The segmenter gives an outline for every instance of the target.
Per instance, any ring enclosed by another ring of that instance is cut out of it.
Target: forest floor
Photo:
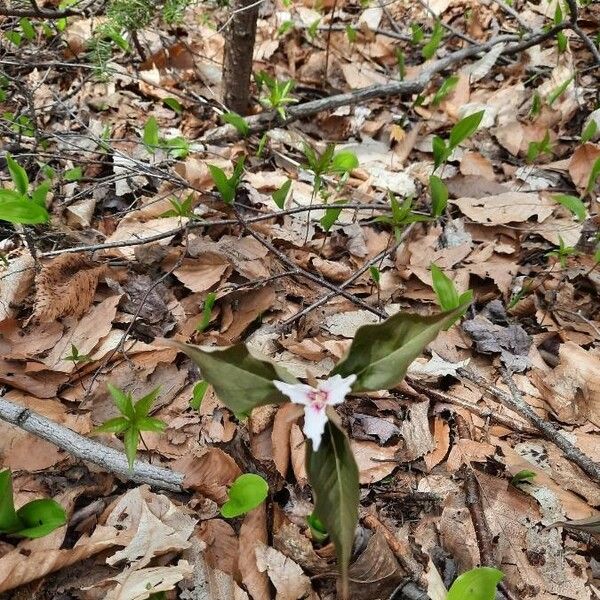
[[[139,457],[184,475],[184,491],[172,492],[129,480],[5,421],[0,421],[0,464],[12,470],[15,504],[51,496],[67,509],[68,524],[37,540],[0,536],[0,593],[4,599],[141,599],[146,598],[290,600],[336,598],[335,554],[331,544],[313,541],[306,519],[312,510],[301,421],[286,405],[260,407],[247,419],[237,419],[208,387],[198,410],[190,407],[199,373],[192,362],[160,339],[172,337],[203,346],[227,346],[241,341],[300,376],[324,377],[344,354],[359,327],[400,311],[429,314],[439,309],[429,266],[435,262],[461,291],[473,289],[474,302],[461,322],[439,335],[395,390],[350,396],[338,409],[361,473],[360,520],[350,572],[351,598],[429,598],[441,600],[456,574],[483,563],[503,570],[502,597],[547,600],[600,598],[600,328],[597,179],[600,168],[599,54],[600,3],[581,5],[574,26],[547,31],[569,17],[566,3],[557,19],[557,2],[432,0],[429,7],[400,0],[363,6],[353,1],[286,6],[266,0],[261,4],[254,69],[294,83],[288,121],[242,138],[234,129],[221,136],[220,81],[227,8],[205,4],[189,7],[178,26],[157,25],[138,31],[128,53],[117,48],[100,70],[87,46],[102,16],[68,17],[61,31],[43,31],[42,20],[32,18],[33,32],[13,17],[0,17],[1,145],[25,168],[32,183],[51,178],[49,225],[29,227],[0,226],[0,378],[4,399],[85,436],[117,413],[106,383],[140,397],[161,385],[152,415],[168,423],[165,433],[144,433]],[[486,111],[478,131],[458,147],[438,174],[450,192],[443,217],[394,228],[376,218],[390,212],[390,192],[401,203],[411,196],[416,214],[429,216],[434,134],[446,138],[455,122],[478,110]],[[514,37],[432,71],[423,91],[352,100],[300,119],[304,104],[370,86],[417,79],[436,62],[501,35]],[[315,196],[303,149],[306,142],[322,153],[328,143],[357,155],[359,165],[346,177],[326,177],[326,198]],[[270,484],[268,501],[244,517],[226,520],[218,512],[235,477],[246,472],[259,473]],[[215,189],[208,164],[230,171],[242,155],[246,166],[234,204],[225,203]],[[440,18],[440,42],[427,61],[422,52],[434,33],[434,14]],[[271,197],[289,178],[293,183],[282,208]],[[122,441],[109,434],[94,439],[122,451]],[[539,34],[542,43],[521,50],[518,42]],[[2,156],[2,187],[13,185]],[[322,205],[343,200],[339,214]],[[154,119],[158,127],[159,149],[152,144]],[[253,84],[256,113],[261,94]]]

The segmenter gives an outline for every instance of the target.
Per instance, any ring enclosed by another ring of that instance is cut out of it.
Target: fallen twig
[[[0,396],[0,420],[5,421],[55,445],[78,459],[98,465],[107,471],[136,483],[143,483],[148,484],[156,488],[176,492],[182,492],[184,475],[180,473],[167,468],[155,466],[143,461],[136,460],[132,470],[129,469],[127,458],[123,452],[87,438],[62,425],[56,423],[39,414],[10,401]]]
[[[582,469],[585,473],[596,481],[600,481],[600,465],[582,452],[574,445],[552,424],[543,419],[526,403],[508,371],[502,366],[501,371],[503,378],[510,390],[511,394],[506,393],[489,382],[482,376],[469,369],[458,369],[458,375],[474,383],[501,402],[506,407],[522,416],[542,433],[544,437],[553,443],[563,451],[566,457]]]

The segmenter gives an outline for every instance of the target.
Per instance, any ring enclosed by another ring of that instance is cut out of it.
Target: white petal
[[[320,408],[313,404],[305,407],[304,412],[304,425],[303,430],[305,434],[312,442],[312,449],[316,452],[320,446],[321,440],[327,420],[326,409],[324,405]]]
[[[351,390],[352,385],[356,379],[356,375],[352,374],[345,378],[342,378],[341,375],[337,374],[319,384],[319,390],[326,392],[328,395],[328,405],[336,405],[341,403],[344,401],[345,397]]]
[[[305,384],[289,384],[281,381],[273,380],[273,383],[277,389],[285,395],[289,397],[292,402],[299,404],[306,405],[310,403],[309,393],[314,390],[312,387]]]

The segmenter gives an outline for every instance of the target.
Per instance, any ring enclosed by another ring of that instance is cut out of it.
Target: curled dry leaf
[[[54,320],[60,317],[67,316],[81,317],[91,306],[99,279],[106,273],[107,266],[103,265],[98,265],[90,261],[83,254],[66,254],[57,257],[43,267],[35,279],[36,287],[36,295],[34,307],[34,316],[37,320],[45,322]]]
[[[571,179],[578,189],[583,190],[587,188],[588,183],[593,166],[595,162],[600,156],[600,146],[590,143],[586,143],[577,148],[571,157],[568,169]]]
[[[303,572],[300,566],[291,559],[277,550],[262,543],[258,543],[255,549],[257,565],[259,571],[267,573],[276,590],[276,600],[299,600],[309,595],[312,590],[310,580]]]

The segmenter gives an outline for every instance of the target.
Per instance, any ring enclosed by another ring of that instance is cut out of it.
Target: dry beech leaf
[[[185,456],[173,463],[173,469],[185,473],[184,487],[199,493],[213,500],[219,504],[223,504],[227,499],[228,486],[242,473],[233,458],[220,449],[211,447],[198,456],[190,455]]]
[[[117,582],[117,586],[106,594],[105,600],[146,600],[153,593],[165,592],[174,589],[178,582],[193,575],[193,568],[186,560],[180,560],[176,565],[151,567],[138,570],[127,569],[118,575],[111,578],[106,582]]]
[[[424,401],[411,404],[408,416],[402,421],[401,430],[401,435],[405,442],[405,448],[402,453],[403,460],[412,461],[430,452],[434,449],[435,445],[429,426],[429,401]]]
[[[273,452],[273,460],[278,471],[283,477],[287,476],[291,450],[290,445],[290,437],[292,426],[300,417],[303,413],[303,407],[289,402],[279,407],[275,416],[271,436]]]
[[[43,267],[35,279],[36,287],[36,294],[33,314],[36,320],[47,322],[66,316],[81,317],[91,306],[99,279],[106,273],[106,266],[94,264],[81,254],[66,254],[57,257]]]
[[[516,192],[507,192],[497,195],[475,198],[463,197],[449,202],[458,206],[461,212],[477,223],[488,225],[497,225],[515,222],[524,222],[536,215],[539,223],[550,216],[556,207],[556,203],[536,193]]]
[[[207,291],[220,281],[223,276],[231,272],[231,266],[228,260],[221,255],[210,252],[206,252],[195,258],[191,259],[184,259],[181,265],[174,271],[174,275],[189,289],[194,292],[203,292]],[[167,263],[162,267],[167,269],[171,266]]]
[[[244,584],[253,600],[262,600],[270,598],[269,579],[266,572],[259,570],[257,563],[256,549],[267,543],[266,505],[262,503],[261,505],[247,513],[240,529],[238,567]]]
[[[443,419],[436,416],[434,423],[434,430],[433,435],[435,447],[431,452],[425,454],[423,458],[428,470],[429,471],[443,460],[448,452],[450,445],[450,428],[448,423]]]
[[[477,152],[465,152],[461,160],[460,167],[460,171],[463,175],[481,177],[490,181],[495,181],[495,175],[491,161]]]
[[[276,590],[276,600],[298,600],[310,594],[312,588],[310,580],[303,572],[299,565],[276,549],[259,542],[255,550],[258,570],[267,573]]]
[[[35,261],[31,255],[27,253],[10,261],[7,269],[1,271],[0,300],[0,322],[12,317],[15,313],[15,307],[27,297],[34,279],[35,271]]]
[[[360,484],[371,484],[381,480],[391,474],[393,470],[397,467],[398,462],[395,458],[400,446],[395,446],[381,447],[377,443],[366,441],[351,440],[350,445],[354,455],[359,471],[359,480]]]
[[[221,519],[212,519],[201,522],[197,527],[193,537],[200,539],[205,544],[204,555],[207,563],[210,567],[218,569],[228,574],[235,576],[238,572],[237,563],[239,552],[239,543],[235,532],[229,523]]]
[[[585,143],[577,148],[571,157],[568,168],[569,174],[573,182],[578,188],[583,190],[587,187],[591,171],[595,162],[600,156],[600,146],[590,143]]]

